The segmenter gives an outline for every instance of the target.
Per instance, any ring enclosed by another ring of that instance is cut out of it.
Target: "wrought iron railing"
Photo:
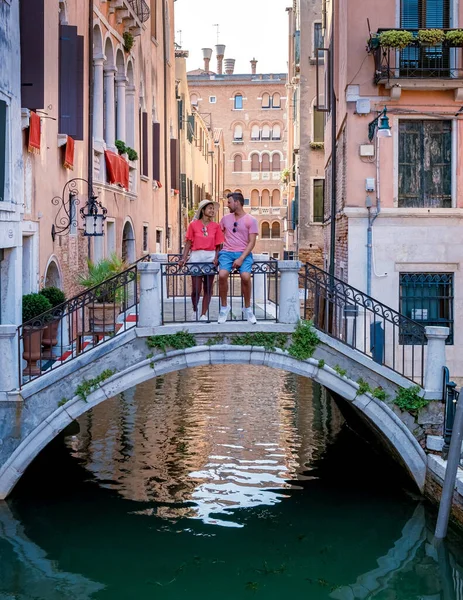
[[[200,319],[204,294],[210,297],[209,307],[206,313],[208,321],[216,321],[218,317],[219,305],[219,293],[218,270],[214,265],[206,263],[187,263],[180,266],[181,255],[168,254],[168,263],[161,264],[162,282],[162,313],[163,323],[182,323],[195,322]],[[258,321],[276,321],[278,306],[278,262],[274,259],[267,261],[255,261],[252,266],[251,279],[251,307]],[[231,309],[229,319],[239,321],[247,319],[243,314],[244,303],[240,276],[238,271],[234,270],[229,274],[229,281],[227,298]],[[197,303],[198,310],[193,311],[193,302]]]
[[[375,59],[375,84],[387,80],[409,78],[445,78],[463,78],[462,49],[459,47],[452,47],[444,43],[434,46],[424,46],[418,41],[417,34],[419,29],[402,29],[413,33],[415,38],[410,45],[400,50],[395,48],[383,47],[379,45],[377,37],[373,37],[369,43],[369,48]],[[386,30],[388,29],[378,29],[377,35]]]
[[[443,371],[443,398],[442,400],[444,404],[444,429],[443,433],[444,437],[444,443],[442,451],[442,455],[445,460],[447,459],[449,451],[452,432],[454,423],[456,408],[460,393],[456,388],[456,383],[450,380],[449,369],[444,366]]]
[[[313,321],[315,327],[368,356],[374,361],[390,368],[416,383],[423,385],[424,375],[425,330],[422,325],[408,318],[357,289],[313,265],[306,263],[305,268],[305,275],[303,315],[305,319]]]
[[[147,3],[143,0],[128,0],[129,4],[141,22],[142,23],[146,22],[150,16],[150,9]]]
[[[111,339],[115,335],[136,325],[138,318],[138,274],[137,263],[149,261],[150,256],[146,255],[125,270],[102,283],[81,293],[35,318],[21,324],[18,328],[18,377],[19,389],[26,382],[33,380],[59,367],[94,347]]]

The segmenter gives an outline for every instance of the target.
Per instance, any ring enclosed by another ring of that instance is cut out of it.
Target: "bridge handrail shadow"
[[[424,381],[425,349],[427,342],[424,325],[415,321],[314,265],[307,263],[304,268],[303,279],[304,296],[302,312],[304,319],[312,320],[316,328],[368,356],[378,363],[388,367],[422,386]]]

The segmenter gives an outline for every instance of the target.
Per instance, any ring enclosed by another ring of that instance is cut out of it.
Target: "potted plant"
[[[379,42],[380,46],[385,47],[398,49],[402,49],[406,47],[413,42],[414,38],[413,33],[405,30],[390,30],[379,33]]]
[[[48,299],[53,309],[50,322],[43,332],[42,343],[43,346],[48,349],[50,356],[52,347],[57,345],[58,327],[64,311],[57,308],[66,301],[66,297],[63,291],[56,287],[45,287],[38,293]]]
[[[420,29],[417,34],[417,38],[421,46],[437,46],[443,43],[445,38],[445,34],[443,30],[439,29]]]
[[[451,30],[446,32],[445,37],[445,41],[448,46],[455,47],[463,47],[463,29],[457,29],[455,30]]]
[[[285,168],[281,173],[280,179],[281,183],[287,184],[289,182],[291,173],[289,168]]]
[[[43,295],[36,293],[32,293],[23,296],[22,301],[23,337],[24,348],[23,351],[23,359],[27,361],[27,366],[24,370],[25,374],[35,375],[40,373],[40,367],[37,366],[37,361],[42,358],[42,350],[41,352],[43,330],[47,326],[48,322],[47,316],[42,317],[43,313],[47,313],[52,307],[50,301]]]
[[[115,145],[119,155],[121,156],[127,152],[127,148],[124,142],[124,141],[118,139],[118,140],[115,141]]]
[[[126,147],[126,153],[129,161],[137,161],[138,159],[138,155],[137,151],[130,147]]]
[[[80,275],[78,279],[79,284],[88,289],[96,287],[93,291],[94,295],[94,301],[88,305],[89,327],[90,331],[94,333],[109,333],[115,331],[115,326],[116,318],[119,313],[119,308],[123,295],[123,290],[114,282],[109,281],[105,286],[105,283],[113,277],[127,268],[126,263],[114,253],[107,258],[105,258],[96,263],[88,260],[88,271],[87,275]]]

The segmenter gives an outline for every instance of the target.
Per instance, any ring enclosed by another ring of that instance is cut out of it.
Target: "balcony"
[[[461,47],[452,47],[445,42],[435,46],[425,46],[418,41],[418,29],[411,29],[401,30],[413,33],[414,39],[407,47],[400,49],[379,46],[377,36],[389,29],[379,29],[376,35],[369,41],[369,49],[375,60],[375,71],[374,80],[377,85],[382,85],[391,90],[391,98],[399,99],[402,90],[455,90],[455,101],[463,101],[463,51]]]

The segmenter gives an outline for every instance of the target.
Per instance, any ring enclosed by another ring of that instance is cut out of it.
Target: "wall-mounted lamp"
[[[75,178],[68,181],[65,185],[61,196],[57,196],[52,199],[52,204],[56,206],[60,206],[55,218],[55,222],[52,226],[51,232],[52,240],[55,241],[56,236],[64,235],[69,231],[71,227],[77,227],[76,213],[77,207],[80,203],[79,194],[80,183],[87,187],[87,195],[88,199],[84,206],[80,208],[80,213],[84,221],[84,236],[104,236],[104,223],[107,213],[107,209],[98,200],[87,180],[80,178]]]
[[[392,137],[391,128],[389,123],[389,119],[387,115],[387,107],[384,108],[373,121],[370,122],[368,126],[368,137],[370,142],[372,141],[375,135],[375,131],[378,137]]]

